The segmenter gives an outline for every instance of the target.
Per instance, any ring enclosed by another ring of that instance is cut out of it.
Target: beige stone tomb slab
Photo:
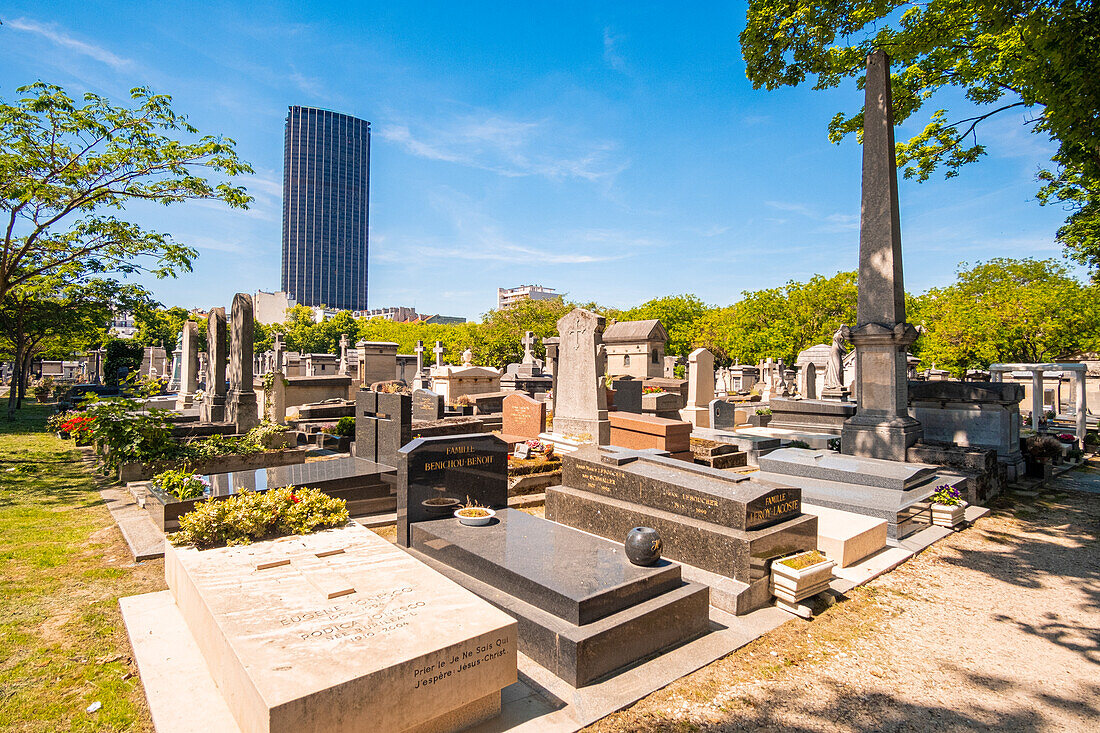
[[[168,586],[225,702],[243,732],[259,732],[455,730],[499,712],[499,691],[517,680],[516,621],[366,529],[355,525],[303,537],[288,537],[247,546],[198,551],[192,548],[166,548],[165,569]]]

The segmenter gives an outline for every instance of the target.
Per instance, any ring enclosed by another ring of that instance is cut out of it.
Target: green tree
[[[0,102],[0,227],[3,231],[0,254],[0,302],[11,289],[43,275],[58,275],[72,282],[80,276],[145,271],[164,278],[189,269],[197,252],[165,235],[122,220],[107,212],[123,210],[128,201],[141,200],[168,205],[191,199],[220,200],[232,207],[246,208],[251,199],[243,188],[226,182],[212,183],[201,174],[210,171],[232,177],[253,171],[237,156],[233,139],[205,136],[187,141],[200,134],[184,117],[171,109],[171,98],[139,87],[131,91],[134,108],[116,106],[103,97],[88,92],[80,106],[59,87],[39,82],[16,90],[25,96],[15,104]]]
[[[162,346],[170,352],[179,344],[179,338],[184,322],[191,319],[190,312],[180,306],[175,306],[165,309],[159,307],[155,304],[148,304],[135,309],[133,313],[137,329],[134,339],[143,346]],[[206,327],[204,323],[200,331]]]
[[[855,324],[857,295],[856,272],[841,272],[828,279],[818,274],[805,283],[790,281],[783,287],[743,293],[742,300],[730,306],[709,312],[699,321],[694,334],[694,344],[710,349],[721,363],[727,363],[737,360],[743,363],[754,363],[764,358],[781,358],[791,364],[799,352],[818,343],[830,343],[832,335],[841,324]]]
[[[894,122],[900,125],[928,104],[939,107],[930,113],[925,127],[909,140],[897,143],[898,161],[906,176],[924,181],[939,168],[949,177],[987,152],[976,136],[983,122],[1014,109],[1029,131],[1047,137],[1058,146],[1049,168],[1040,173],[1039,203],[1064,205],[1071,213],[1057,236],[1073,257],[1095,268],[1100,267],[1100,86],[1100,5],[1092,0],[1026,0],[1006,3],[939,0],[928,2],[849,0],[824,3],[811,0],[749,0],[746,27],[740,37],[747,75],[755,89],[800,85],[812,76],[815,90],[836,87],[846,78],[855,77],[862,88],[866,57],[872,49],[883,49],[896,60],[892,77]],[[861,135],[862,111],[849,115],[838,113],[829,125],[829,138],[836,143],[849,134]],[[961,89],[968,111],[952,115],[940,105],[947,88]]]
[[[998,258],[958,271],[956,282],[949,287],[933,289],[915,299],[910,321],[921,326],[924,332],[916,346],[924,367],[935,365],[961,377],[968,368],[984,369],[996,362],[1047,362],[1072,352],[1094,348],[1100,338],[1100,303],[1096,286],[1086,287],[1070,275],[1068,269],[1057,261],[1028,259],[1016,260]]]
[[[21,405],[32,360],[40,354],[49,353],[63,358],[81,352],[102,338],[104,327],[113,309],[130,309],[148,300],[148,294],[141,286],[121,284],[115,280],[94,278],[74,284],[65,282],[59,278],[38,277],[10,290],[0,305],[0,348],[15,366],[8,408],[9,417]]]
[[[687,356],[693,348],[694,336],[698,321],[713,309],[694,295],[685,294],[669,296],[653,299],[618,314],[618,320],[625,321],[659,319],[670,337],[665,352],[671,355]]]

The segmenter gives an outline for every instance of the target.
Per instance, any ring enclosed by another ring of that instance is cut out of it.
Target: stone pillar
[[[606,389],[602,379],[606,369],[606,356],[602,336],[605,325],[605,318],[579,307],[561,318],[557,324],[560,339],[559,360],[555,374],[553,431],[558,434],[577,436],[587,434],[594,443],[605,446],[610,440],[610,425],[608,419]]]
[[[226,386],[227,331],[225,308],[213,308],[208,315],[207,330],[208,356],[207,377],[207,387],[201,411],[201,419],[206,422],[225,422]]]
[[[865,92],[859,280],[856,327],[847,337],[857,351],[857,413],[845,422],[842,431],[842,452],[851,455],[905,462],[907,448],[917,442],[922,434],[920,423],[908,414],[907,349],[917,338],[917,331],[905,321],[905,311],[901,240],[890,82],[890,58],[880,49],[868,56]]]
[[[181,344],[182,348],[180,378],[180,384],[176,404],[177,410],[182,410],[191,406],[197,386],[198,362],[198,335],[197,324],[192,321],[186,321],[183,326]]]
[[[1087,424],[1086,371],[1074,371],[1075,402],[1076,406],[1076,436],[1078,440],[1078,447],[1084,451],[1085,445],[1085,439],[1087,431]]]
[[[259,423],[258,407],[253,378],[253,337],[254,321],[252,296],[238,292],[234,297],[231,308],[231,324],[229,352],[229,389],[226,406],[226,419],[235,424],[237,433],[245,433]]]
[[[340,359],[339,366],[339,373],[343,375],[350,375],[350,365],[348,355],[349,341],[347,333],[341,335],[339,342],[339,355]]]
[[[709,428],[710,402],[714,399],[715,389],[714,366],[714,357],[706,348],[698,348],[688,356],[688,393],[686,405],[680,412],[681,419],[690,422],[694,427]]]
[[[172,371],[170,380],[166,390],[170,393],[179,392],[180,388],[182,367],[182,349],[177,348],[173,350]]]
[[[990,375],[991,382],[998,383],[1003,382],[1003,371],[999,370],[991,370]]]
[[[1039,422],[1043,414],[1043,406],[1044,376],[1042,370],[1036,368],[1032,373],[1032,429],[1038,433],[1039,427]]]

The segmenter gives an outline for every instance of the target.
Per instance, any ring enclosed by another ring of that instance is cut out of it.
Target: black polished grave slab
[[[183,500],[150,487],[146,508],[162,531],[177,531],[179,517],[193,509],[196,504],[209,498],[224,500],[243,491],[259,492],[290,486],[315,488],[335,498],[345,499],[351,514],[359,514],[393,511],[396,501],[392,487],[394,468],[354,457],[347,457],[307,463],[215,474],[203,476],[211,485],[211,497]]]
[[[587,624],[680,586],[682,582],[678,564],[663,559],[651,567],[641,567],[628,562],[623,545],[513,509],[498,510],[496,519],[487,526],[466,526],[452,518],[417,523],[412,526],[413,547],[421,552],[574,624]]]
[[[679,565],[667,562],[650,570],[629,565],[623,547],[515,510],[498,511],[499,522],[483,527],[464,527],[454,518],[412,524],[414,546],[408,552],[517,619],[519,650],[574,687],[584,686],[710,631],[709,590],[706,585],[680,581]],[[594,618],[580,625],[562,617],[571,613],[567,607]],[[536,554],[553,546],[554,555]],[[569,551],[580,554],[576,562],[570,561]],[[583,557],[596,566],[585,569]]]
[[[398,451],[397,494],[397,543],[408,548],[411,541],[409,524],[437,518],[443,509],[434,508],[433,503],[455,500],[464,504],[468,502],[495,509],[507,507],[508,494],[507,463],[509,447],[499,436],[483,433],[414,439]]]

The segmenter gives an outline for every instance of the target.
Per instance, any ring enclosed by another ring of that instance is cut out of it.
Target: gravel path
[[[1100,492],[1100,470],[1085,468],[1055,481],[1040,496],[1005,500],[993,515],[941,542],[810,622],[792,621],[740,651],[684,679],[593,727],[596,731],[656,730],[909,731],[983,730],[1014,731],[1100,731],[1100,494],[1074,490]]]

